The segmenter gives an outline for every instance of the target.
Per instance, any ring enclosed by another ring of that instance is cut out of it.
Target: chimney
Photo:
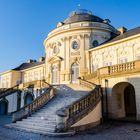
[[[125,33],[127,30],[127,28],[123,27],[121,27],[116,30],[121,34]]]
[[[30,59],[26,62],[29,63],[35,63],[36,61],[37,60]]]
[[[45,59],[45,57],[40,57],[39,60],[39,62],[43,62]]]

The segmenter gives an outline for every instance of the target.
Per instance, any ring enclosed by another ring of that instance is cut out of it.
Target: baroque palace
[[[109,19],[103,19],[93,14],[87,10],[75,10],[63,21],[58,23],[56,28],[50,32],[44,42],[45,52],[45,57],[41,57],[38,61],[34,60],[30,60],[13,69],[0,74],[0,115],[8,114],[12,114],[13,118],[13,123],[7,125],[7,127],[21,129],[43,134],[57,134],[61,132],[73,133],[76,131],[92,127],[102,122],[104,118],[135,120],[140,120],[140,39],[140,26],[134,29],[128,30],[124,27],[119,28],[117,29],[112,26]]]

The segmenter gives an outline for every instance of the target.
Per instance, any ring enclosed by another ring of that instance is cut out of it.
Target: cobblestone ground
[[[11,117],[0,116],[0,140],[140,140],[140,123],[125,123],[111,122],[107,124],[104,124],[100,126],[95,129],[89,130],[85,132],[81,132],[81,133],[71,137],[63,137],[59,138],[53,137],[49,137],[32,133],[31,133],[5,128],[4,125],[5,124],[9,123],[11,121]]]

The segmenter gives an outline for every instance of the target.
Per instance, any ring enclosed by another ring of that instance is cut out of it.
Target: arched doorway
[[[135,90],[133,85],[127,82],[121,82],[114,85],[114,87],[112,89],[113,99],[112,106],[112,110],[114,113],[115,117],[120,118],[124,118],[128,117],[127,118],[131,117],[136,118],[136,105]]]
[[[31,93],[27,93],[25,96],[24,103],[24,105],[26,105],[30,104],[33,100],[34,99],[32,94]]]
[[[71,66],[71,79],[72,83],[76,83],[77,81],[78,76],[79,78],[79,65],[77,63],[73,63]]]
[[[134,87],[130,84],[126,86],[124,90],[124,98],[125,112],[126,116],[136,116],[136,104],[135,95],[135,91]]]
[[[8,101],[6,100],[1,100],[0,103],[0,115],[6,115],[8,112]]]
[[[52,84],[56,84],[58,81],[58,69],[56,65],[55,64],[52,68]]]

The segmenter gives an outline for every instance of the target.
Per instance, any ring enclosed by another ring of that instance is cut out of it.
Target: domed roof
[[[73,23],[86,21],[93,22],[103,22],[104,20],[92,14],[92,12],[84,9],[81,9],[74,11],[71,13],[70,14],[68,18],[62,23],[67,24]]]

